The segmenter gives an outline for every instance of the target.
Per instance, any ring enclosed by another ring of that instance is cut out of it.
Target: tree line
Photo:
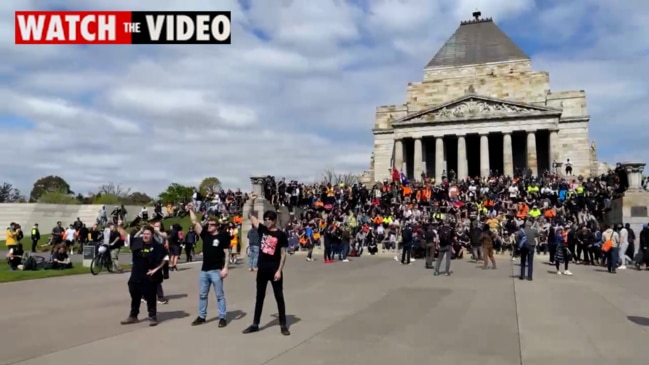
[[[216,177],[207,177],[201,180],[198,186],[193,186],[176,183],[172,183],[155,198],[143,192],[134,191],[120,184],[110,183],[99,186],[95,191],[84,194],[73,192],[66,180],[59,176],[49,175],[36,180],[29,195],[25,195],[10,183],[5,182],[0,185],[0,203],[24,203],[67,204],[136,205],[150,205],[158,201],[164,204],[189,203],[195,190],[197,190],[204,196],[220,192],[222,186],[220,180]],[[320,183],[353,185],[360,182],[359,176],[354,174],[339,174],[332,170],[325,170],[320,179]]]
[[[134,191],[120,184],[110,183],[99,186],[95,191],[84,194],[74,192],[66,180],[59,176],[49,175],[36,180],[29,195],[25,195],[11,183],[5,182],[0,185],[0,203],[34,203],[57,204],[90,204],[113,205],[151,205],[158,201],[164,204],[186,203],[191,201],[193,193],[197,190],[203,195],[207,195],[211,193],[218,193],[221,189],[221,181],[215,177],[206,177],[196,186],[185,185],[178,183],[171,183],[167,189],[154,198],[143,192]]]

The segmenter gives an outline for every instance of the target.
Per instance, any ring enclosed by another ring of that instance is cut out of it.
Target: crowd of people
[[[291,211],[291,218],[286,227],[289,238],[289,250],[306,250],[308,262],[313,260],[313,248],[324,245],[323,262],[328,263],[338,260],[348,262],[350,257],[381,252],[401,252],[400,263],[411,264],[415,258],[426,258],[426,266],[439,275],[440,265],[446,257],[445,274],[450,274],[450,259],[463,258],[466,252],[474,259],[495,265],[492,255],[508,253],[514,259],[522,255],[532,265],[531,254],[549,255],[549,263],[555,265],[559,274],[572,275],[568,268],[570,262],[582,264],[606,264],[611,272],[626,268],[629,262],[646,266],[648,255],[646,248],[649,244],[641,233],[637,236],[628,224],[604,225],[613,200],[621,196],[627,187],[626,176],[622,171],[612,171],[599,177],[560,176],[547,173],[537,178],[524,171],[518,171],[515,177],[498,176],[452,181],[445,179],[440,185],[424,175],[419,181],[410,181],[399,171],[393,170],[391,181],[380,182],[370,188],[357,184],[348,185],[332,183],[318,184],[303,184],[267,178],[263,189],[264,197],[278,207],[284,205]],[[255,232],[251,231],[247,237],[251,246],[257,247]],[[254,258],[249,264],[254,270]]]
[[[369,187],[359,183],[345,184],[337,181],[312,184],[306,184],[268,177],[263,181],[262,194],[279,211],[285,206],[291,216],[281,228],[277,213],[268,211],[261,222],[251,215],[252,227],[244,239],[239,234],[242,222],[241,209],[247,200],[259,197],[225,190],[206,198],[195,192],[191,204],[180,208],[193,222],[186,232],[177,224],[166,229],[156,209],[151,221],[143,208],[135,222],[125,226],[118,209],[104,231],[95,226],[89,229],[79,220],[66,229],[59,223],[52,231],[53,254],[72,255],[75,243],[81,240],[102,241],[112,247],[130,246],[133,266],[129,281],[129,290],[132,300],[130,314],[123,324],[137,323],[141,300],[146,302],[151,325],[156,325],[157,304],[166,304],[162,283],[177,266],[181,246],[185,248],[188,262],[192,260],[192,247],[202,240],[203,253],[200,283],[199,314],[192,325],[205,323],[208,291],[214,286],[218,304],[219,327],[225,326],[225,297],[222,282],[228,275],[228,264],[234,262],[242,247],[248,247],[248,270],[257,272],[257,301],[253,323],[244,333],[257,332],[267,283],[272,284],[280,315],[280,331],[288,336],[283,295],[282,280],[286,254],[299,250],[306,251],[306,261],[315,261],[314,248],[322,250],[322,262],[328,264],[336,261],[349,262],[351,257],[391,253],[400,264],[409,265],[421,258],[434,275],[452,275],[451,260],[468,257],[482,264],[483,269],[497,269],[496,254],[521,260],[520,280],[533,280],[534,255],[548,255],[548,263],[554,266],[558,275],[571,275],[570,264],[603,265],[613,274],[630,266],[649,269],[649,226],[636,234],[628,224],[606,225],[606,216],[614,199],[620,197],[626,189],[625,175],[615,170],[599,177],[561,176],[548,173],[537,177],[521,170],[513,177],[496,175],[455,180],[452,174],[439,183],[424,175],[413,182],[394,168],[391,178]],[[19,226],[13,225],[7,237],[18,241]],[[41,234],[32,231],[32,238]]]

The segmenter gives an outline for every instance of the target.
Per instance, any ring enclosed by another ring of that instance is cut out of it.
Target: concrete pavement
[[[199,265],[187,265],[164,284],[171,303],[159,307],[161,324],[150,329],[145,322],[123,327],[118,323],[128,314],[129,300],[126,288],[127,274],[91,276],[86,275],[0,284],[0,327],[0,364],[40,365],[61,364],[91,364],[95,365],[149,363],[161,364],[206,363],[248,365],[271,364],[393,364],[401,362],[428,364],[554,364],[645,364],[644,346],[649,341],[649,291],[645,290],[648,272],[622,271],[612,276],[592,267],[573,267],[573,277],[557,276],[549,266],[537,263],[535,280],[531,282],[511,278],[518,266],[510,260],[499,260],[500,269],[483,271],[467,261],[453,261],[454,275],[434,277],[419,260],[412,266],[403,266],[386,257],[364,257],[345,263],[305,262],[303,255],[289,257],[285,274],[285,293],[292,334],[289,338],[282,336],[273,316],[276,306],[269,287],[262,321],[263,331],[245,336],[240,332],[251,322],[254,303],[254,274],[246,271],[244,266],[232,269],[225,285],[231,323],[225,328],[217,328],[215,321],[199,327],[189,326],[197,311],[197,280]],[[208,318],[216,316],[215,298],[211,295]]]

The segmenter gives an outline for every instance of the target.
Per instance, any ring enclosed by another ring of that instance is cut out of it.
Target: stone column
[[[514,176],[513,159],[512,137],[511,133],[503,133],[503,170],[504,168],[503,174],[506,176]]]
[[[457,164],[458,168],[457,175],[457,179],[460,180],[466,179],[468,175],[468,165],[466,153],[466,143],[464,135],[459,135],[458,138],[457,149],[458,147],[457,156]]]
[[[536,147],[536,138],[535,131],[528,131],[527,138],[527,168],[532,171],[532,176],[538,176],[538,167]]]
[[[395,140],[394,151],[394,167],[398,169],[400,172],[403,168],[404,162],[404,151],[403,144],[402,140],[398,139],[399,140]]]
[[[560,162],[559,150],[559,146],[558,131],[556,130],[550,130],[549,135],[549,158],[550,164],[551,164],[556,161],[556,162]]]
[[[257,197],[256,199],[245,202],[243,208],[242,224],[240,229],[242,238],[241,245],[241,250],[242,254],[247,252],[248,241],[247,238],[247,234],[251,227],[251,222],[248,216],[252,213],[260,220],[262,220],[264,212],[268,210],[275,210],[271,203],[264,198],[263,191],[263,187],[264,177],[250,177],[253,192]]]
[[[646,165],[645,163],[633,162],[627,162],[621,164],[625,171],[627,175],[628,183],[628,190],[633,191],[643,190],[642,184],[643,172]]]
[[[440,184],[442,181],[443,172],[444,168],[444,151],[445,153],[444,145],[444,141],[443,136],[435,137],[435,179],[437,184]]]
[[[489,147],[489,138],[488,134],[483,134],[485,135],[480,135],[480,177],[489,177],[490,168]]]
[[[414,138],[414,152],[413,171],[414,177],[413,175],[413,180],[417,180],[421,179],[421,175],[424,170],[423,159],[423,155],[422,138]]]

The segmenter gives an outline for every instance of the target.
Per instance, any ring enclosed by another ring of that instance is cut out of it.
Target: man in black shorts
[[[273,211],[266,211],[263,216],[263,224],[259,222],[253,211],[250,215],[251,224],[257,231],[260,237],[261,243],[258,262],[258,268],[256,282],[256,299],[253,324],[242,332],[246,334],[259,331],[259,326],[268,282],[271,282],[278,309],[278,317],[281,333],[286,336],[290,335],[286,318],[286,312],[283,291],[283,270],[286,260],[287,255],[288,239],[286,233],[276,227],[277,221],[277,213]]]

